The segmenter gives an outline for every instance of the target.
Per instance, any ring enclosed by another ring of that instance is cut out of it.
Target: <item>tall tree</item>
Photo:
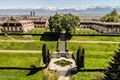
[[[107,80],[120,80],[120,48],[116,53],[115,51],[115,55],[114,55],[112,60],[109,64],[109,66],[106,70],[104,79]]]
[[[32,18],[33,16],[33,12],[31,10],[30,15]]]
[[[80,60],[81,58],[80,62],[81,64],[80,68],[84,68],[84,61],[85,51],[83,47],[80,57],[81,55]]]
[[[61,25],[61,16],[56,13],[55,15],[49,18],[49,23],[50,31],[53,32],[53,31],[56,32],[61,32],[61,28],[62,30],[60,23]]]
[[[48,49],[47,51],[47,64],[49,64],[50,60],[50,53]]]
[[[100,21],[105,22],[120,22],[120,17],[116,10],[114,9],[112,12],[106,15],[101,18],[100,17]]]
[[[50,17],[49,21],[49,25],[51,32],[55,31],[53,32],[59,32],[60,33],[62,31],[70,32],[76,28],[74,27],[77,27],[80,22],[80,18],[77,16],[75,16],[69,13],[70,14],[66,14],[62,15],[56,13],[54,16]]]
[[[76,64],[78,68],[79,70],[81,66],[80,62],[80,58],[81,50],[79,46],[76,56]]]
[[[42,48],[42,52],[43,62],[45,64],[47,64],[47,48],[45,43]]]

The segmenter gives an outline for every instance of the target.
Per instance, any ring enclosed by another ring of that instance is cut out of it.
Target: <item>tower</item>
[[[35,11],[31,11],[30,14],[31,17],[35,16]]]

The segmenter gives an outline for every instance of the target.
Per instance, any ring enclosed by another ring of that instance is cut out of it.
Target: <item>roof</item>
[[[116,26],[120,26],[120,22],[103,22],[91,21],[80,21],[80,24],[88,24],[95,25],[93,24],[98,25],[105,25]]]

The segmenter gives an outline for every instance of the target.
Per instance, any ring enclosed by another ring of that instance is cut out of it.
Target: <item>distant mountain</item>
[[[30,9],[0,9],[0,15],[30,15],[31,10],[32,11],[35,11],[36,15],[38,15],[42,16],[49,15],[47,16],[55,14],[56,12],[59,13],[71,13],[77,15],[86,16],[84,15],[95,16],[101,16],[106,14],[113,10],[115,8],[109,7],[105,7],[95,6],[97,7],[92,7],[84,9],[83,10],[74,8],[66,9],[57,9],[53,8],[55,9],[47,8],[49,9],[44,8],[34,9],[28,8]],[[115,9],[119,12],[120,12],[120,7],[116,7]]]

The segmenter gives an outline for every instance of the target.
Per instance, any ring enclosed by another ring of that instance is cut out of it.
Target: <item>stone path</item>
[[[120,42],[114,41],[85,41],[73,40],[71,40],[66,42],[70,42],[81,43],[106,43],[110,44],[114,43],[119,44]],[[0,40],[0,42],[18,42],[18,43],[22,42],[26,43],[35,42],[42,42],[39,40]],[[60,47],[61,51],[64,51],[65,47],[65,41],[60,41]],[[61,50],[61,48],[62,48],[62,49]]]
[[[59,47],[60,45],[60,52],[65,52],[65,45],[66,47],[65,42],[65,33],[61,33],[60,38],[60,42]]]
[[[0,40],[0,42],[19,42],[17,43],[22,42],[26,43],[33,42],[41,42],[38,40]]]
[[[32,50],[0,50],[1,53],[23,53],[21,54],[28,53],[33,53],[31,54],[36,53],[42,53],[42,51]]]
[[[49,69],[55,71],[57,71],[59,75],[59,76],[58,80],[69,80],[70,77],[69,76],[68,71],[71,69],[76,67],[76,65],[74,59],[70,58],[69,59],[64,57],[59,57],[61,58],[52,58],[49,65]],[[65,33],[63,33],[65,32],[61,33],[60,37],[60,41],[59,45],[60,49],[60,53],[62,53],[66,54],[66,49],[65,49],[67,45],[66,46],[66,42]],[[70,62],[73,64],[63,67],[55,64],[56,61],[60,61],[61,60],[65,60]],[[58,53],[57,51],[56,53]]]
[[[7,35],[6,37],[7,37],[12,40],[16,40],[15,39]]]
[[[82,43],[109,43],[107,44],[116,43],[116,44],[120,43],[120,42],[108,41],[81,41],[75,40],[71,40],[67,42],[71,42]]]
[[[63,57],[59,58],[52,58],[49,65],[49,69],[55,71],[57,71],[59,74],[59,76],[58,80],[69,80],[69,76],[66,76],[67,73],[69,69],[76,67],[75,61],[72,59],[67,59]],[[63,67],[60,66],[55,64],[56,61],[63,60],[63,59],[67,61],[73,62],[71,63],[73,64]]]

